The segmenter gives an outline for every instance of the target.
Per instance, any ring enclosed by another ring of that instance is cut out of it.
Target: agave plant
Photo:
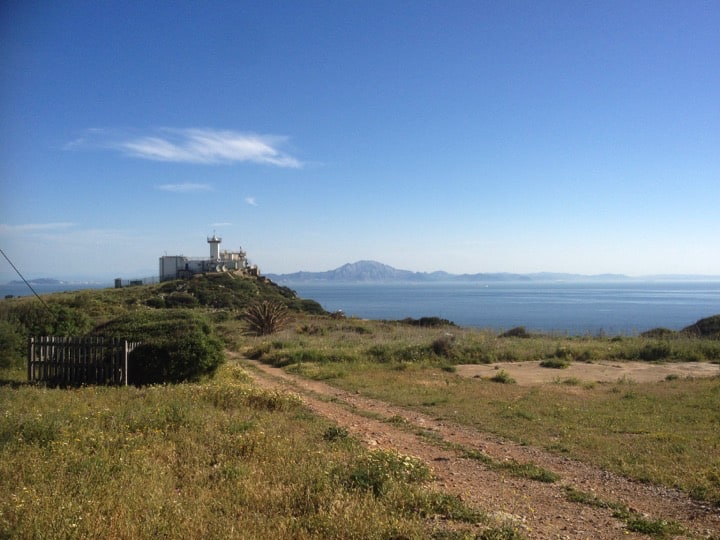
[[[283,328],[287,323],[289,319],[288,311],[285,305],[279,302],[266,300],[255,303],[247,307],[241,316],[246,325],[247,332],[254,335],[260,336],[273,334]]]

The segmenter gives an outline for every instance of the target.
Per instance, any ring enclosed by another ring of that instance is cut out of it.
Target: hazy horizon
[[[387,265],[396,270],[420,273],[445,272],[453,276],[485,274],[492,275],[503,274],[528,276],[532,275],[549,274],[568,275],[591,278],[602,276],[620,276],[625,278],[638,280],[664,278],[681,280],[685,278],[692,280],[701,280],[706,279],[710,281],[720,280],[720,274],[668,274],[654,273],[638,275],[631,275],[614,272],[587,274],[557,271],[517,272],[498,271],[494,272],[463,272],[459,273],[449,272],[442,268],[426,271],[415,270],[408,268],[399,268]],[[28,275],[21,271],[22,277],[29,281],[47,279],[54,279],[65,282],[78,284],[87,283],[97,284],[112,283],[117,277],[125,280],[147,278],[158,278],[157,272],[149,269],[144,272],[140,270],[132,274],[123,275],[99,274],[92,275],[86,274],[53,275],[49,274],[35,275]],[[261,272],[262,275],[274,275],[285,276],[297,273],[316,273],[331,272],[349,264],[368,262],[386,265],[380,261],[371,260],[348,261],[336,267],[317,270],[300,269],[288,272]],[[6,279],[0,279],[0,284],[7,285],[13,282],[22,282],[22,278],[16,273]]]
[[[129,278],[155,274],[161,255],[207,256],[206,236],[222,236],[221,249],[243,249],[264,274],[328,270],[356,260],[377,260],[394,267],[422,272],[479,273],[671,274],[720,275],[720,97],[720,3],[522,1],[370,2],[176,2],[147,5],[142,2],[4,3],[0,11],[3,46],[0,52],[0,246],[26,277],[108,276]],[[12,268],[0,258],[0,283],[16,279]]]

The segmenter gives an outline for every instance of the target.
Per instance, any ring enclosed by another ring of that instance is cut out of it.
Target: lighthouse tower
[[[213,234],[213,236],[207,238],[207,241],[210,246],[210,259],[215,261],[219,260],[219,244],[221,243],[222,239]]]

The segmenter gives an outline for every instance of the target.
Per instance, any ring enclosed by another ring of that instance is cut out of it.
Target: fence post
[[[33,372],[34,350],[34,337],[30,337],[28,341],[27,357],[28,359],[28,382],[33,382]]]
[[[129,341],[125,340],[123,341],[124,345],[124,360],[123,381],[125,386],[128,386],[128,357],[129,353],[128,348],[128,342]]]

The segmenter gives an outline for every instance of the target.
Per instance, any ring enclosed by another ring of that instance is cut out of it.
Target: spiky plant
[[[247,333],[260,336],[273,334],[281,329],[287,324],[289,317],[287,308],[284,304],[274,301],[269,301],[265,300],[253,304],[247,307],[240,318],[245,322]]]

